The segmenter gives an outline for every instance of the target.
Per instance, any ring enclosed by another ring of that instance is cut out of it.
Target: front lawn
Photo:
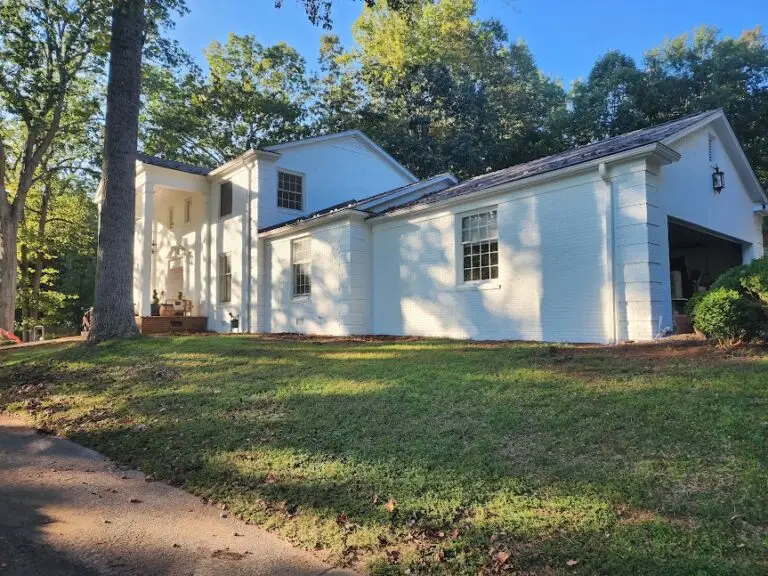
[[[552,346],[531,344],[476,344],[446,341],[382,341],[360,342],[277,340],[231,336],[146,338],[98,347],[34,348],[0,352],[0,407],[32,411],[39,425],[101,451],[113,459],[179,485],[336,562],[379,573],[668,574],[768,574],[768,354],[755,349],[730,353],[696,344],[621,348]]]

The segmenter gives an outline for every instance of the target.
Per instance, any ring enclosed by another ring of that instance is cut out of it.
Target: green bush
[[[763,257],[745,265],[737,266],[726,271],[712,284],[710,291],[703,295],[695,295],[689,302],[686,308],[696,328],[710,338],[723,342],[732,342],[750,340],[757,338],[765,340],[768,332],[768,257]]]
[[[755,260],[745,267],[740,276],[740,280],[741,291],[745,292],[748,296],[765,305],[768,305],[768,258],[765,257]]]
[[[703,297],[698,300],[694,311],[695,325],[706,336],[722,343],[731,343],[749,341],[760,335],[764,322],[764,315],[760,307],[743,294],[737,290],[720,287],[709,291]]]

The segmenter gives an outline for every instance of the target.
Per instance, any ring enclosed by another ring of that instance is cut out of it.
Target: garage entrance
[[[670,277],[672,304],[676,324],[681,332],[685,328],[686,318],[678,318],[684,314],[685,305],[693,294],[706,291],[715,280],[727,269],[742,264],[744,244],[740,242],[693,225],[670,218],[668,223],[670,268]]]

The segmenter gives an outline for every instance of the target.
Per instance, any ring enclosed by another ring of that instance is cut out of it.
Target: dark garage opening
[[[669,237],[670,279],[673,310],[678,331],[688,331],[689,324],[684,316],[685,305],[693,294],[706,291],[717,278],[726,270],[742,263],[743,244],[681,222],[670,219],[668,225]]]

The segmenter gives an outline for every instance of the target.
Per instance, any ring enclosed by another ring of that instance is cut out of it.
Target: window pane
[[[283,172],[278,172],[278,207],[286,208],[296,210],[302,210],[303,206],[303,187],[302,176]]]

